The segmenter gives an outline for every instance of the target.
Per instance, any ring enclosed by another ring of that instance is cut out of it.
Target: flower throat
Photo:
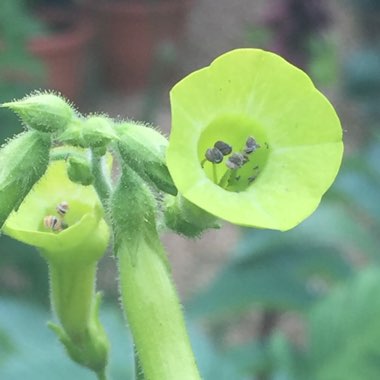
[[[219,140],[215,142],[213,147],[207,149],[205,153],[204,158],[201,162],[202,169],[206,165],[212,165],[212,179],[214,183],[227,190],[232,191],[241,191],[248,187],[258,177],[260,170],[260,165],[253,159],[254,155],[261,146],[254,137],[248,136],[243,147],[239,151],[234,151],[232,146],[227,143],[227,142]],[[217,165],[220,165],[224,163],[225,171],[222,177],[218,175]],[[268,149],[267,143],[264,143],[266,148]]]

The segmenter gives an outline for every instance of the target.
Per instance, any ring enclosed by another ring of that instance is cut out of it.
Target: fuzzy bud
[[[43,132],[53,133],[65,129],[76,117],[75,112],[71,106],[61,97],[52,93],[38,93],[26,97],[20,100],[2,104],[2,107],[6,107],[9,108],[17,114],[25,125],[33,129]]]
[[[199,236],[208,229],[216,229],[220,228],[217,218],[187,200],[179,194],[175,197],[169,196],[166,197],[164,217],[165,223],[168,228],[181,235],[191,238],[195,238]]]
[[[28,131],[17,136],[7,144],[3,146],[0,152],[0,229],[11,212],[18,207],[34,185],[46,171],[49,161],[49,151],[51,142],[49,137],[36,131]]]
[[[67,144],[84,148],[103,148],[109,144],[113,140],[118,138],[113,129],[113,123],[109,118],[102,116],[91,116],[86,119],[79,121],[79,120],[71,125],[59,136],[59,140]]]
[[[146,126],[129,123],[124,123],[118,127],[120,138],[118,145],[119,150],[122,160],[138,174],[143,179],[154,184],[158,189],[169,194],[176,195],[177,189],[173,182],[166,165],[165,155],[166,149],[168,143],[165,137],[155,130]]]
[[[80,184],[84,186],[91,185],[94,181],[94,177],[92,173],[90,162],[84,157],[77,155],[71,156],[67,159],[67,173],[69,178],[72,182]]]

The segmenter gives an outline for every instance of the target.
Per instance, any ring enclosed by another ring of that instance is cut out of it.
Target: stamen
[[[251,136],[247,138],[246,143],[244,150],[244,153],[249,154],[250,154],[257,150],[260,146],[253,137],[251,137]]]
[[[251,158],[251,154],[261,147],[254,137],[248,136],[243,147],[238,152],[232,152],[232,146],[221,140],[216,141],[213,147],[206,150],[205,157],[201,162],[202,169],[206,161],[212,162],[212,175],[211,172],[213,182],[224,189],[232,191],[242,191],[252,183],[256,179],[259,174],[259,166],[256,162],[256,156]],[[218,178],[218,169],[216,165],[224,161],[227,169],[222,176]],[[254,162],[250,165],[250,170],[240,170],[243,166],[252,161]],[[268,144],[265,142],[265,147],[268,148]],[[226,157],[225,162],[223,157]],[[251,171],[250,175],[247,173]],[[259,155],[257,158],[260,159]]]
[[[226,163],[227,167],[232,170],[235,170],[243,166],[246,161],[245,160],[244,156],[240,153],[234,153],[227,159]]]
[[[216,164],[221,163],[223,160],[223,154],[218,148],[214,147],[215,148],[210,148],[206,150],[205,156],[206,160]]]
[[[215,163],[213,163],[213,179],[214,183],[218,184],[216,183],[218,183],[217,172]]]
[[[218,149],[223,155],[224,156],[229,155],[232,151],[232,146],[222,141],[217,141],[214,145],[214,147]]]

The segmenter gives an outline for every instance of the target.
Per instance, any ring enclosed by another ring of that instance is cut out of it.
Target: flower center
[[[208,178],[212,180],[214,183],[228,191],[239,192],[243,191],[254,184],[266,164],[270,149],[263,129],[252,120],[243,116],[229,115],[213,120],[205,129],[200,137],[198,147],[198,155],[200,163]]]
[[[81,219],[83,215],[82,212],[78,212],[79,207],[74,206],[78,206],[75,201],[68,202],[64,200],[48,208],[45,212],[45,216],[40,221],[39,225],[38,230],[44,232],[49,232],[58,233],[64,230],[73,225]]]

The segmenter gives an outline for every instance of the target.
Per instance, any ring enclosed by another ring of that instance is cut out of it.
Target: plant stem
[[[66,160],[69,158],[67,157],[73,156],[82,158],[84,155],[75,151],[73,148],[68,148],[65,150],[59,150],[58,152],[54,151],[54,150],[50,152],[50,160],[53,161]]]
[[[166,260],[162,255],[163,248],[150,244],[145,239],[141,239],[138,252],[131,252],[127,244],[123,244],[118,251],[122,301],[127,319],[133,335],[136,348],[144,372],[145,380],[201,380],[191,348],[178,298],[169,273]]]
[[[104,168],[103,167],[103,162],[102,157],[97,156],[93,151],[91,160],[92,162],[92,171],[95,178],[94,183],[94,187],[102,203],[104,208],[107,209],[108,202],[111,191],[111,184],[107,181]]]

